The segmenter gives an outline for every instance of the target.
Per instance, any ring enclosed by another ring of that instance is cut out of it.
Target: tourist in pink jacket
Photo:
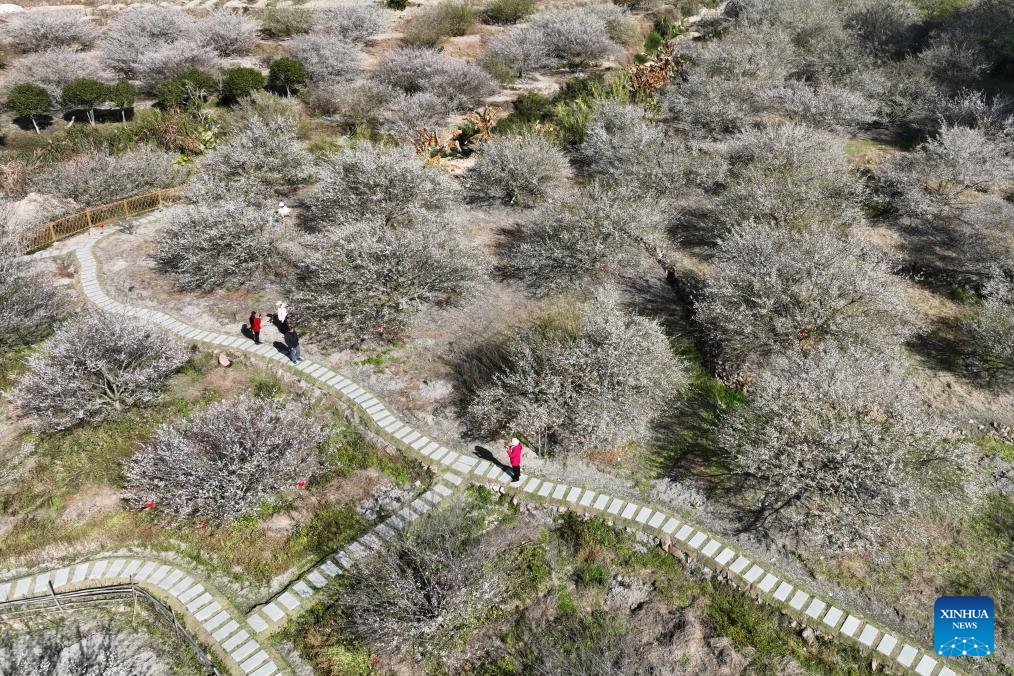
[[[521,469],[521,461],[524,448],[518,438],[514,437],[506,448],[506,452],[510,462],[512,470],[512,482],[516,483],[520,481]]]

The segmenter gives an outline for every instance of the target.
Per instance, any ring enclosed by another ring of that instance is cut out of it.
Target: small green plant
[[[261,31],[267,38],[283,38],[310,31],[312,24],[312,12],[306,7],[266,7],[260,12],[258,17],[261,25]]]
[[[486,55],[480,61],[480,65],[495,79],[503,85],[508,85],[514,82],[518,79],[518,72],[513,66],[503,59]]]
[[[575,580],[576,584],[580,587],[590,587],[594,586],[603,587],[607,586],[610,578],[608,570],[605,566],[599,563],[591,562],[582,566],[576,571]]]
[[[577,607],[572,595],[569,590],[562,588],[558,591],[557,610],[557,615],[562,618],[571,617],[577,615]]]
[[[40,133],[36,118],[49,112],[52,108],[52,101],[47,91],[39,85],[29,83],[15,85],[7,96],[7,107],[14,112],[15,116],[21,118],[29,118],[34,126],[36,133]]]
[[[393,10],[398,11],[402,11],[406,9],[408,5],[408,0],[386,0],[387,7]]]
[[[297,59],[290,57],[281,57],[272,62],[269,69],[268,86],[280,91],[284,90],[287,97],[291,96],[291,90],[305,83],[307,79],[307,73],[302,63]]]
[[[656,31],[652,31],[646,38],[644,44],[644,53],[649,54],[654,54],[663,43],[664,39],[660,33]]]
[[[155,96],[160,106],[165,109],[184,109],[192,111],[198,110],[217,89],[214,79],[208,74],[196,68],[188,68],[175,78],[158,84],[154,89]]]
[[[274,398],[282,394],[284,390],[281,378],[277,375],[270,372],[258,370],[250,375],[250,383],[252,387],[254,396],[261,399],[269,399]]]
[[[221,88],[221,101],[227,105],[233,105],[242,98],[249,96],[252,92],[263,89],[266,83],[263,75],[256,69],[244,67],[227,68],[223,73]]]
[[[491,24],[505,25],[517,23],[534,12],[536,4],[534,0],[493,0],[483,12],[484,21]]]
[[[465,35],[475,22],[475,12],[467,2],[446,1],[415,19],[410,25],[405,34],[404,41],[411,45],[430,47],[435,47],[448,37],[456,37]]]

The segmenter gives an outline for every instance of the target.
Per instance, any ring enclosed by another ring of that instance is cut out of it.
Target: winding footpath
[[[602,518],[657,542],[669,553],[697,560],[752,596],[821,633],[859,646],[875,659],[895,671],[930,676],[955,676],[960,668],[905,637],[825,598],[763,563],[753,560],[733,545],[703,529],[662,510],[587,487],[562,484],[528,474],[516,485],[499,465],[448,448],[405,423],[377,397],[356,382],[308,358],[296,365],[270,345],[256,345],[244,337],[196,329],[165,313],[121,303],[107,296],[99,280],[99,266],[91,249],[99,237],[87,233],[73,251],[78,261],[81,287],[88,300],[104,312],[134,317],[157,324],[185,341],[256,356],[277,362],[320,388],[332,391],[351,409],[354,421],[371,429],[394,448],[428,466],[440,479],[426,493],[363,537],[305,573],[274,598],[243,615],[205,583],[177,568],[139,559],[103,559],[0,584],[0,617],[5,599],[47,595],[50,580],[56,586],[120,583],[129,578],[159,593],[187,618],[187,623],[232,673],[267,675],[291,671],[265,639],[313,603],[316,595],[334,577],[367,555],[383,551],[384,540],[467,483],[484,484],[522,500],[532,501]],[[141,224],[158,218],[157,212],[140,219]]]

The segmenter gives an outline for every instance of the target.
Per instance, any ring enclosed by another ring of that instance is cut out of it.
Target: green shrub
[[[268,85],[280,91],[284,89],[287,97],[291,95],[291,90],[307,81],[307,73],[305,68],[299,60],[291,57],[281,57],[272,62],[269,69]]]
[[[386,4],[388,8],[398,11],[402,11],[406,9],[408,5],[408,0],[386,0]]]
[[[214,79],[208,74],[196,68],[191,67],[183,71],[176,78],[160,83],[154,88],[153,92],[160,106],[167,109],[190,108],[198,107],[205,102],[210,94],[214,93],[217,89]]]
[[[596,586],[603,587],[607,586],[610,578],[607,568],[601,564],[592,562],[586,564],[577,570],[575,580],[576,584],[581,587],[587,587]]]
[[[413,46],[436,47],[447,37],[455,37],[464,35],[475,22],[475,13],[471,6],[466,2],[447,1],[428,11],[415,19],[410,25],[404,36],[404,42]]]
[[[508,85],[514,83],[518,78],[518,72],[512,65],[505,60],[494,56],[486,55],[481,59],[480,64],[488,73],[502,85]]]
[[[312,25],[312,13],[307,7],[267,7],[260,12],[258,17],[261,24],[261,31],[266,37],[275,38],[283,38],[309,31]]]
[[[526,130],[541,122],[547,121],[551,116],[553,111],[550,99],[543,95],[536,92],[524,92],[514,101],[512,112],[497,123],[494,129],[497,134],[514,133]]]
[[[531,14],[535,11],[535,0],[493,0],[483,12],[484,20],[491,24],[514,24]]]
[[[90,124],[95,125],[94,109],[108,98],[109,90],[108,85],[91,78],[78,78],[64,86],[61,93],[61,99],[64,106],[79,107],[86,109],[88,119]]]
[[[13,86],[7,98],[7,107],[14,112],[16,117],[30,118],[38,134],[39,130],[36,120],[36,116],[48,113],[52,108],[52,101],[47,91],[39,85],[28,83]]]
[[[253,92],[264,88],[266,83],[264,76],[256,69],[244,67],[235,67],[224,70],[221,86],[221,101],[227,105],[235,104],[241,98],[248,96]]]
[[[125,109],[133,107],[136,99],[137,91],[136,87],[131,83],[127,81],[122,81],[109,87],[108,100],[120,109],[123,122],[126,123]]]
[[[656,31],[652,31],[645,40],[644,45],[644,52],[647,54],[654,54],[663,43],[663,37]]]

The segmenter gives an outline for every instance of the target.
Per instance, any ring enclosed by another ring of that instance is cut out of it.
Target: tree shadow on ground
[[[911,337],[906,344],[907,349],[923,362],[926,367],[948,373],[982,390],[993,391],[1011,386],[1011,376],[1000,365],[992,363],[988,356],[978,354],[962,326],[959,318],[950,317],[934,321],[930,326]]]

